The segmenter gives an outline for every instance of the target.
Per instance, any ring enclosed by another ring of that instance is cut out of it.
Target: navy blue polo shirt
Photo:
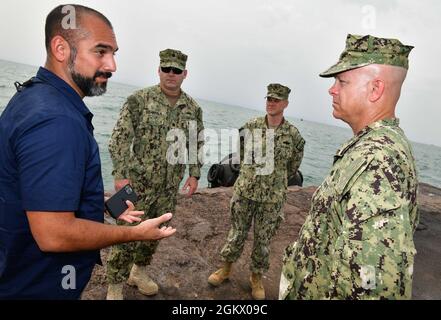
[[[40,68],[34,80],[16,93],[0,117],[0,299],[78,299],[90,278],[95,263],[100,261],[98,251],[88,251],[73,253],[43,253],[32,236],[25,211],[62,212],[74,212],[77,218],[103,222],[104,213],[103,184],[98,146],[93,136],[92,115],[79,95],[67,83],[50,71]]]

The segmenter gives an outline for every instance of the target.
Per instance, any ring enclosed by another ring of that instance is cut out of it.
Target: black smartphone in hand
[[[128,184],[122,188],[109,199],[105,203],[105,208],[113,218],[117,219],[128,207],[125,201],[130,200],[134,205],[138,199],[137,195],[131,186]]]

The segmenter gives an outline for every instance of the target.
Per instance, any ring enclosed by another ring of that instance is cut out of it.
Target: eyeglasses
[[[183,70],[179,69],[180,68],[170,67],[161,67],[161,71],[164,73],[168,73],[167,74],[171,72],[172,70],[173,72],[173,74],[179,75],[183,73]]]
[[[280,99],[279,99],[271,97],[266,97],[266,100],[269,102],[276,102],[276,103],[282,100]]]

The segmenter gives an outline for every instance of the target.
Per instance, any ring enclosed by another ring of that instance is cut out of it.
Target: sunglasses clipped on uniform
[[[183,73],[183,70],[179,69],[180,68],[170,67],[161,67],[161,72],[169,74],[167,73],[173,72],[173,74],[179,75]]]

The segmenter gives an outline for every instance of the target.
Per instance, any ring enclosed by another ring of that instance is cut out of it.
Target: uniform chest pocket
[[[373,157],[356,159],[351,163],[346,163],[347,170],[342,173],[335,187],[341,211],[345,214],[341,217],[344,218],[346,223],[346,227],[351,235],[352,239],[358,240],[364,238],[365,227],[373,223],[369,228],[373,228],[377,229],[383,227],[394,216],[389,213],[385,216],[377,221],[372,219],[381,215],[399,208],[401,204],[393,193],[386,191],[390,190],[387,179],[381,175],[381,170],[378,170],[378,166],[375,162],[371,165]],[[385,217],[390,214],[392,217]]]
[[[135,129],[135,134],[136,140],[134,144],[150,145],[150,144],[154,145],[156,141],[160,140],[159,137],[161,136],[164,129],[164,118],[163,114],[146,112],[141,117],[139,120],[138,125]]]
[[[181,112],[180,117],[183,121],[196,121],[196,117],[194,113],[192,111],[188,110],[189,111],[185,111]]]
[[[190,112],[184,112],[179,115],[179,120],[177,125],[181,128],[186,129],[191,127],[192,122],[194,122],[193,126],[196,126],[196,119],[194,114]]]
[[[354,183],[358,178],[364,171],[373,159],[372,157],[359,157],[353,159],[343,160],[343,158],[341,162],[334,172],[333,179],[334,187],[337,201],[341,201],[345,195],[351,188]]]
[[[161,114],[155,113],[149,113],[148,115],[147,113],[145,124],[151,126],[156,127],[163,126],[165,122],[165,116]]]
[[[159,146],[164,143],[165,139],[165,135],[164,133],[166,129],[164,125],[164,121],[161,116],[148,114],[149,116],[141,121],[138,126],[135,130],[135,138],[133,142],[133,150],[135,155],[140,158],[144,158],[147,153],[151,153],[152,151],[159,152]]]
[[[340,161],[335,164],[331,173],[313,195],[313,207],[311,211],[317,215],[321,215],[324,217],[328,217],[328,225],[334,232],[336,236],[341,232],[341,229],[344,218],[344,213],[345,211],[343,198],[351,188],[353,184],[368,165],[371,160],[364,157],[352,159],[340,159]]]
[[[279,160],[287,160],[293,156],[293,147],[291,142],[285,139],[280,139],[282,140],[276,141],[275,151],[274,149],[275,158]]]

